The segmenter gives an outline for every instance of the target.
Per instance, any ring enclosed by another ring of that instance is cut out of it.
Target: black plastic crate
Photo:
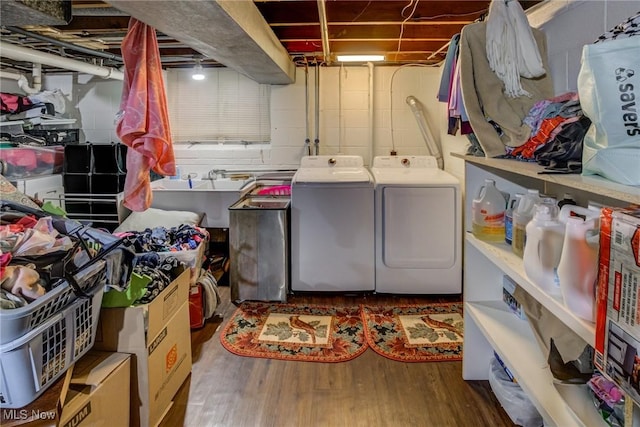
[[[76,194],[91,194],[91,184],[89,175],[77,174],[63,174],[63,184],[65,193]]]
[[[86,144],[80,144],[76,145],[65,145],[64,164],[64,173],[89,173],[91,169],[91,146]]]
[[[91,174],[91,189],[93,194],[116,194],[124,190],[124,183],[126,175],[122,174]]]
[[[92,144],[93,162],[93,168],[92,172],[97,173],[126,173],[126,146],[118,143],[114,143],[110,144]]]

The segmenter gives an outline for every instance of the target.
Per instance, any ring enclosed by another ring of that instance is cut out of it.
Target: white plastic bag
[[[535,407],[522,389],[519,384],[512,382],[500,364],[494,356],[490,361],[489,382],[491,387],[498,400],[514,424],[525,427],[541,427],[543,424],[543,419]]]
[[[585,115],[591,119],[592,124],[584,138],[582,164],[583,162],[583,175],[597,174],[616,182],[629,185],[640,185],[640,37],[631,37],[594,44],[585,45],[582,52],[582,63],[578,78],[578,88],[581,105]]]

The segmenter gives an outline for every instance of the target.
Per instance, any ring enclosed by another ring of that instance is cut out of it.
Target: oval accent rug
[[[325,362],[341,362],[351,360],[364,352],[367,346],[360,307],[337,307],[295,305],[276,303],[252,302],[243,302],[236,310],[220,335],[221,344],[229,351],[241,356],[302,361]]]
[[[435,303],[418,305],[396,306],[362,306],[362,313],[365,324],[365,333],[369,345],[376,353],[393,360],[408,362],[455,361],[462,360],[463,331],[462,302],[457,303]]]

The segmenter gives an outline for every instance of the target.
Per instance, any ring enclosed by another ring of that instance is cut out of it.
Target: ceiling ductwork
[[[62,69],[90,74],[106,78],[120,80],[124,80],[124,74],[120,71],[113,68],[97,66],[87,63],[47,53],[5,42],[0,41],[0,52],[2,52],[2,56],[15,60],[29,62],[36,64],[44,64]]]

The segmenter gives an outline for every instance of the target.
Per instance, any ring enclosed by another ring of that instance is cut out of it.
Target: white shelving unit
[[[488,243],[475,238],[471,233],[471,203],[486,179],[494,179],[499,190],[511,192],[525,192],[527,188],[537,188],[542,193],[562,198],[564,193],[571,193],[580,204],[592,202],[613,206],[623,206],[633,203],[640,204],[640,187],[631,187],[617,184],[598,177],[585,177],[578,175],[539,174],[544,169],[536,164],[503,159],[483,158],[453,154],[465,160],[465,237],[464,292],[465,341],[463,365],[463,378],[467,380],[487,380],[489,371],[489,363],[494,351],[498,353],[545,420],[545,425],[566,426],[606,426],[590,403],[587,390],[583,387],[556,384],[548,366],[547,359],[527,322],[518,318],[502,300],[502,279],[507,274],[523,289],[589,345],[594,343],[595,325],[576,316],[565,306],[560,296],[550,295],[529,280],[525,274],[522,259],[513,254],[509,245]]]

